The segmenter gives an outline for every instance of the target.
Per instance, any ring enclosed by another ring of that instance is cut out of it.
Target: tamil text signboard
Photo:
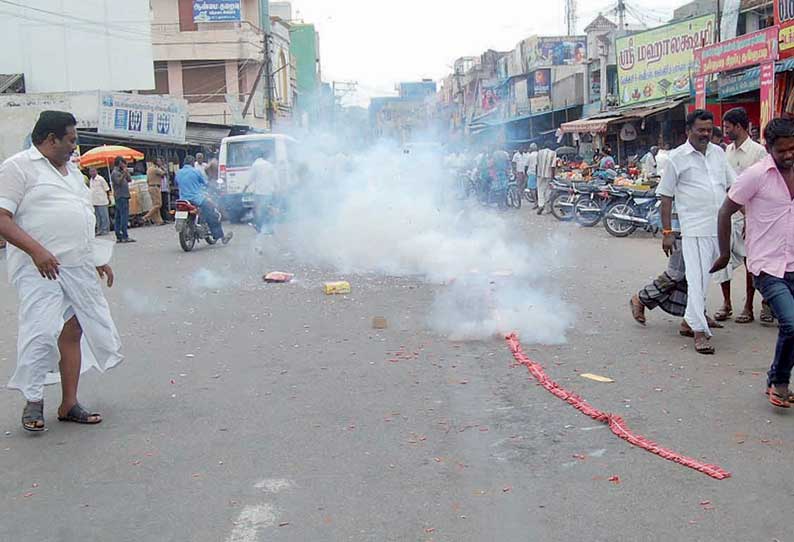
[[[751,66],[755,66],[765,62],[776,61],[778,54],[778,27],[771,27],[763,30],[699,49],[695,51],[695,68],[692,72],[702,75],[709,75]]]
[[[185,100],[167,97],[107,92],[99,92],[99,110],[98,133],[104,135],[117,136],[134,139],[184,144],[187,119],[187,104]]]
[[[794,0],[774,0],[774,17],[775,23],[779,28],[779,48],[781,57],[788,57],[794,55]]]
[[[193,4],[194,16],[194,22],[199,23],[241,21],[241,0],[194,0]]]
[[[715,43],[715,15],[708,15],[668,25],[620,38],[616,40],[620,105],[625,106],[689,93],[695,50]]]

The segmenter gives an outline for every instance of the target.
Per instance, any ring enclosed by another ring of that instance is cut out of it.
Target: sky
[[[505,51],[511,50],[520,40],[533,35],[562,35],[566,33],[564,0],[399,0],[293,0],[293,18],[314,23],[320,33],[321,61],[324,81],[358,81],[358,94],[347,99],[344,104],[367,105],[369,97],[395,94],[395,83],[428,78],[438,80],[451,72],[454,60],[459,57],[478,55],[490,48]],[[627,0],[627,4],[643,15],[650,26],[658,26],[671,17],[673,8],[688,2],[682,0]],[[602,11],[606,11],[617,3],[613,0],[578,0],[579,32]]]

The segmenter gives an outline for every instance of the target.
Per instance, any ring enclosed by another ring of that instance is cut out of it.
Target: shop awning
[[[605,133],[610,124],[617,124],[629,122],[642,119],[672,110],[682,104],[684,100],[671,100],[669,101],[659,102],[625,109],[610,111],[594,115],[588,118],[561,124],[560,128],[563,133]]]
[[[560,128],[563,133],[601,133],[606,132],[610,121],[617,120],[614,118],[603,118],[599,119],[583,119],[561,124]]]
[[[231,126],[188,122],[186,129],[186,134],[185,138],[188,145],[201,146],[219,146],[222,139],[229,136],[231,131]]]

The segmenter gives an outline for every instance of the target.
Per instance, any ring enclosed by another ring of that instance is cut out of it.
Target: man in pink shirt
[[[720,256],[714,263],[712,273],[725,268],[730,261],[731,217],[744,205],[746,225],[745,236],[748,271],[754,276],[755,286],[772,308],[779,321],[779,334],[773,363],[768,373],[767,392],[771,405],[782,408],[789,408],[794,399],[789,389],[790,378],[794,364],[794,120],[777,118],[771,121],[763,131],[769,156],[746,170],[732,186],[719,214],[719,234]]]

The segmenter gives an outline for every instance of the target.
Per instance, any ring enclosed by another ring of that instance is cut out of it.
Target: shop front
[[[794,67],[785,62],[777,62],[779,28],[771,27],[762,30],[695,50],[695,104],[688,107],[690,111],[696,108],[707,109],[715,115],[715,125],[721,125],[723,113],[735,107],[743,107],[748,113],[753,129],[760,130],[773,115],[776,101],[775,84],[775,72],[781,73],[783,79],[787,79],[787,69]],[[718,77],[716,88],[718,98],[709,103],[707,78]],[[779,83],[781,76],[777,77]]]

